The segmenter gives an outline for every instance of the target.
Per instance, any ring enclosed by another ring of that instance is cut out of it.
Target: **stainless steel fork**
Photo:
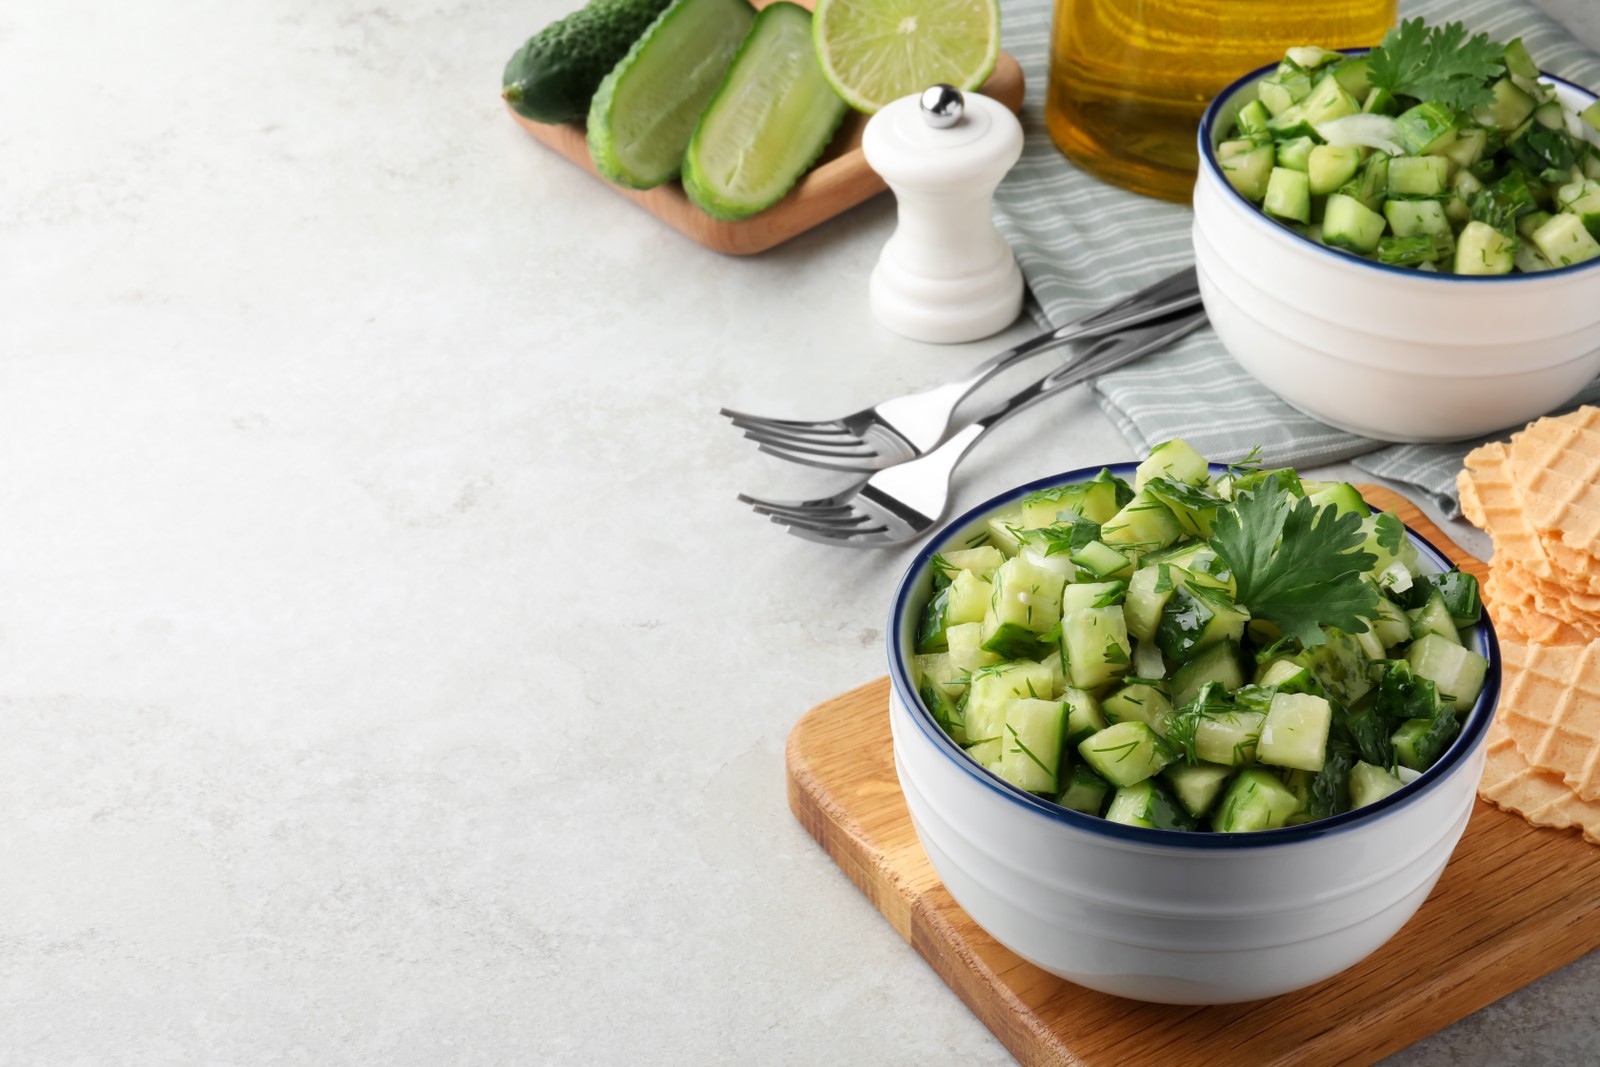
[[[919,457],[940,444],[949,433],[955,411],[965,398],[995,375],[1021,361],[1075,340],[1103,336],[1196,306],[1200,300],[1195,269],[1191,266],[1098,312],[1031,339],[980,364],[963,377],[922,391],[890,399],[842,418],[810,421],[768,418],[725,409],[721,411],[765,452],[793,462],[816,467],[864,472],[878,470]]]
[[[1204,311],[1195,308],[1096,341],[1080,359],[1052,371],[952,435],[946,442],[919,458],[881,470],[842,492],[826,497],[800,501],[771,501],[740,494],[739,499],[799,537],[827,544],[857,547],[881,547],[915,540],[936,526],[949,503],[951,474],[970,448],[994,426],[1040,400],[1137,359],[1188,334],[1206,321]]]

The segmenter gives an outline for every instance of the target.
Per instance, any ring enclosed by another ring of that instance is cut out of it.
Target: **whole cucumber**
[[[672,0],[593,0],[585,7],[549,25],[526,42],[510,59],[504,71],[502,96],[518,114],[543,124],[571,122],[585,118],[598,85]]]

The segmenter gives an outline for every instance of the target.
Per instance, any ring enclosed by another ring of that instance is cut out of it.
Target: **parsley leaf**
[[[1384,512],[1375,517],[1375,533],[1377,544],[1392,555],[1398,556],[1403,546],[1405,539],[1404,527],[1395,512]]]
[[[1407,20],[1387,34],[1379,47],[1370,53],[1368,70],[1370,83],[1397,96],[1408,96],[1423,101],[1436,101],[1461,111],[1492,103],[1494,96],[1488,85],[1504,72],[1504,46],[1490,40],[1484,32],[1468,38],[1466,28],[1459,22],[1429,28],[1421,18]]]
[[[1377,607],[1377,593],[1361,576],[1377,563],[1374,555],[1362,549],[1361,519],[1352,513],[1341,513],[1330,503],[1319,510],[1307,499],[1294,497],[1280,486],[1269,482],[1241,496],[1233,508],[1218,513],[1210,545],[1230,567],[1237,585],[1236,601],[1246,607],[1254,617],[1267,619],[1308,648],[1325,642],[1320,626],[1330,626],[1351,633],[1364,632]]]

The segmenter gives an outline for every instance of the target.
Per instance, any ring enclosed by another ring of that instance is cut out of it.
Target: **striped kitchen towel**
[[[1030,288],[1034,313],[1044,323],[1059,324],[1108,303],[1192,262],[1189,209],[1116,189],[1075,168],[1055,147],[1044,125],[1043,113],[1052,11],[1052,0],[1002,0],[1002,42],[1026,72],[1028,91],[1023,117],[1026,139],[1022,157],[994,196],[997,226],[1012,245]],[[1373,475],[1409,484],[1432,496],[1444,513],[1456,516],[1455,475],[1473,442],[1444,445],[1389,445],[1331,428],[1285,404],[1237,365],[1210,330],[1199,331],[1172,348],[1096,382],[1102,407],[1141,454],[1160,441],[1182,436],[1204,454],[1220,461],[1236,460],[1258,444],[1271,463],[1312,465],[1350,459]],[[1436,22],[1459,21],[1500,41],[1521,37],[1541,67],[1583,85],[1600,86],[1600,58],[1526,0],[1401,0],[1401,15]],[[1599,380],[1573,403],[1600,401]]]

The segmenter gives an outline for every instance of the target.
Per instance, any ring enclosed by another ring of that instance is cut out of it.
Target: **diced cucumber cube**
[[[1372,625],[1377,636],[1386,649],[1410,640],[1411,636],[1410,620],[1399,606],[1387,598],[1380,596],[1378,602],[1378,614]]]
[[[1236,118],[1238,129],[1246,138],[1256,138],[1265,137],[1267,130],[1267,123],[1271,114],[1259,99],[1249,102],[1241,108]]]
[[[1349,776],[1349,788],[1352,808],[1358,808],[1380,800],[1401,788],[1404,783],[1386,770],[1363,761],[1358,761],[1351,769]]]
[[[1515,38],[1504,47],[1503,60],[1508,72],[1521,77],[1535,79],[1539,78],[1539,70],[1520,38]]]
[[[1422,197],[1433,197],[1444,193],[1448,185],[1451,161],[1444,156],[1401,156],[1389,160],[1387,178],[1387,192],[1391,198]]]
[[[984,638],[982,648],[999,656],[1004,660],[1021,659],[1038,660],[1054,652],[1053,643],[1043,639],[1039,633],[1024,626],[1012,623],[999,623],[991,611],[985,617],[983,625]]]
[[[1216,682],[1231,691],[1244,684],[1244,675],[1239,663],[1238,648],[1233,642],[1223,641],[1206,649],[1175,672],[1172,681],[1172,701],[1175,708],[1181,709],[1188,705],[1208,682]]]
[[[1587,230],[1579,218],[1573,214],[1560,213],[1553,216],[1533,232],[1531,240],[1548,261],[1558,267],[1583,262],[1600,255],[1600,244]]]
[[[1134,639],[1131,670],[1135,676],[1154,679],[1166,678],[1167,667],[1159,648],[1153,641]]]
[[[1582,182],[1570,183],[1559,188],[1556,197],[1556,205],[1560,211],[1576,216],[1592,237],[1600,238],[1600,181],[1586,179]]]
[[[1382,152],[1373,152],[1367,159],[1356,178],[1342,187],[1339,191],[1360,201],[1371,210],[1381,210],[1387,191],[1387,179],[1390,157]]]
[[[992,584],[971,571],[960,570],[951,585],[946,611],[946,626],[972,622],[981,622],[988,608],[993,591]]]
[[[941,559],[952,569],[970,571],[978,577],[986,580],[990,579],[1006,557],[997,549],[990,545],[985,545],[969,549],[945,550],[935,559]]]
[[[1112,724],[1081,742],[1078,747],[1079,754],[1095,771],[1115,786],[1133,785],[1154,775],[1171,761],[1171,755],[1165,743],[1148,724],[1136,720]]]
[[[1194,829],[1194,821],[1153,777],[1129,786],[1124,786],[1117,789],[1104,817],[1109,821],[1155,829],[1188,830]]]
[[[1450,143],[1456,136],[1457,119],[1451,108],[1437,101],[1426,101],[1401,113],[1396,120],[1396,140],[1413,156],[1425,155]]]
[[[1006,780],[1029,792],[1052,793],[1057,791],[1066,715],[1064,702],[1020,697],[1006,702],[1004,714],[1005,733],[1002,739],[1002,756],[998,773]]]
[[[1488,146],[1488,133],[1483,129],[1474,127],[1466,130],[1458,130],[1456,139],[1435,153],[1445,156],[1457,167],[1466,168],[1476,164],[1484,155]]]
[[[1342,53],[1317,46],[1297,46],[1286,49],[1285,60],[1301,70],[1313,71],[1323,66],[1347,59]]]
[[[1600,130],[1600,101],[1596,101],[1585,108],[1579,114],[1579,118],[1586,123],[1593,129]]]
[[[1307,168],[1310,192],[1314,195],[1324,195],[1336,192],[1347,182],[1355,177],[1360,168],[1363,151],[1359,146],[1315,145],[1309,152]]]
[[[1001,624],[1012,624],[1038,633],[1053,628],[1060,619],[1062,599],[1065,582],[1061,575],[1031,562],[1022,555],[1005,561],[996,571],[992,585],[992,603],[995,615]]]
[[[1109,683],[1127,673],[1130,662],[1131,646],[1127,635],[1122,606],[1118,605],[1100,608],[1087,608],[1070,613],[1062,622],[1061,646],[1069,684],[1075,688],[1093,690]]]
[[[1307,120],[1314,125],[1360,112],[1360,102],[1334,77],[1323,77],[1300,104]]]
[[[1262,724],[1266,716],[1266,712],[1241,710],[1226,710],[1203,714],[1196,724],[1194,732],[1194,748],[1196,756],[1201,761],[1235,767],[1255,762]]]
[[[1076,762],[1073,766],[1066,784],[1056,799],[1056,803],[1065,808],[1087,814],[1098,816],[1104,807],[1106,798],[1112,791],[1111,785],[1085,764]]]
[[[1539,209],[1527,213],[1518,218],[1516,222],[1516,229],[1519,236],[1527,239],[1531,242],[1532,233],[1554,216],[1550,213]]]
[[[1393,265],[1414,266],[1426,263],[1431,264],[1442,257],[1433,237],[1419,234],[1414,236],[1400,237],[1391,235],[1380,238],[1376,251],[1379,262]]]
[[[1272,143],[1263,143],[1249,151],[1219,160],[1224,177],[1235,190],[1251,201],[1259,203],[1266,194],[1269,178],[1276,161],[1276,150]]]
[[[1279,219],[1307,223],[1310,219],[1310,201],[1309,180],[1306,173],[1276,165],[1271,171],[1263,203],[1263,209],[1266,213]]]
[[[1257,750],[1258,762],[1276,766],[1313,771],[1321,770],[1332,716],[1331,705],[1322,697],[1309,694],[1279,693],[1273,697],[1270,708],[1262,725]]]
[[[959,702],[959,695],[952,696],[944,686],[932,678],[924,677],[919,686],[919,695],[936,721],[959,746],[967,744],[964,713]]]
[[[1173,594],[1176,584],[1173,577],[1175,568],[1168,564],[1157,564],[1136,569],[1129,582],[1124,607],[1125,620],[1129,634],[1141,641],[1150,642],[1155,636],[1164,607]]]
[[[1252,150],[1257,146],[1255,141],[1245,138],[1237,138],[1219,142],[1216,149],[1216,156],[1219,162],[1223,162],[1235,156],[1243,154]]]
[[[1366,113],[1388,115],[1395,115],[1400,111],[1398,101],[1388,89],[1373,87],[1368,93],[1363,102],[1362,111]]]
[[[1458,236],[1453,266],[1455,273],[1466,275],[1497,275],[1510,273],[1515,263],[1517,240],[1514,236],[1509,236],[1481,221],[1471,220],[1463,227]]]
[[[1093,541],[1069,556],[1071,562],[1082,569],[1088,576],[1099,579],[1128,577],[1132,571],[1132,562],[1125,554],[1098,541]]]
[[[1535,101],[1508,77],[1502,77],[1492,87],[1494,102],[1475,108],[1472,119],[1481,126],[1505,130],[1515,129],[1530,116],[1535,106]]]
[[[1414,610],[1411,616],[1410,629],[1412,638],[1418,638],[1432,633],[1453,644],[1461,645],[1457,627],[1448,611],[1443,597],[1438,591],[1434,591],[1420,608]]]
[[[1434,682],[1440,696],[1452,700],[1458,715],[1464,713],[1476,700],[1482,688],[1487,666],[1487,659],[1457,643],[1452,643],[1436,633],[1429,633],[1419,638],[1407,649],[1406,658],[1415,673]]]
[[[1370,690],[1373,684],[1369,672],[1370,660],[1357,637],[1333,628],[1324,627],[1325,643],[1298,654],[1295,658],[1310,668],[1327,692],[1346,705],[1353,703]]]
[[[982,648],[984,639],[982,623],[965,623],[949,627],[946,631],[950,661],[953,667],[964,672],[972,672],[1000,662],[999,656]]]
[[[1191,583],[1175,591],[1164,607],[1154,639],[1166,657],[1176,662],[1188,662],[1208,647],[1226,641],[1237,642],[1243,636],[1244,628],[1250,617],[1248,611],[1218,592]]]
[[[1213,829],[1219,832],[1252,832],[1282,827],[1300,805],[1299,798],[1270,772],[1258,769],[1241,771],[1231,783],[1219,803],[1212,820]]]
[[[1135,546],[1145,552],[1170,545],[1182,536],[1182,526],[1168,508],[1157,499],[1142,491],[1137,491],[1125,506],[1102,525],[1101,540],[1113,546]]]
[[[1310,79],[1302,76],[1282,78],[1277,76],[1261,81],[1257,86],[1259,100],[1273,117],[1282,115],[1310,93]]]
[[[1539,104],[1533,111],[1533,119],[1547,129],[1565,132],[1565,116],[1564,109],[1560,102],[1552,99]]]
[[[1516,269],[1524,273],[1534,273],[1554,269],[1554,265],[1528,240],[1519,241],[1515,261]]]
[[[1321,682],[1307,666],[1289,658],[1275,658],[1258,668],[1255,684],[1261,687],[1269,687],[1290,693],[1321,693],[1323,689]]]
[[[1119,490],[1126,491],[1126,483],[1103,469],[1098,475],[1089,481],[1035,491],[1024,497],[1019,506],[1022,525],[1027,528],[1038,528],[1053,525],[1065,516],[1079,516],[1097,523],[1103,523],[1118,511],[1119,506],[1117,498]]]
[[[1308,171],[1311,151],[1317,144],[1312,136],[1300,136],[1278,143],[1276,161],[1278,166],[1304,172]]]
[[[1087,582],[1071,584],[1065,587],[1062,597],[1062,618],[1087,608],[1100,607],[1108,607],[1121,602],[1125,594],[1125,586],[1116,580],[1106,582]]]
[[[1062,696],[1066,709],[1065,744],[1071,749],[1076,749],[1077,745],[1094,733],[1106,728],[1108,723],[1095,696],[1083,690],[1067,687]]]
[[[1150,725],[1158,734],[1167,735],[1173,710],[1171,702],[1162,690],[1146,680],[1128,683],[1104,699],[1101,706],[1105,717],[1111,722],[1140,721]]]
[[[940,653],[913,656],[913,661],[919,686],[923,683],[930,683],[939,687],[942,692],[952,700],[959,700],[966,692],[968,685],[966,673],[955,666],[947,653]]]
[[[1027,528],[1023,522],[1020,507],[1003,511],[989,518],[984,524],[991,545],[1007,557],[1014,557],[1020,552],[1021,544],[1017,531]]]
[[[1451,254],[1455,246],[1454,231],[1442,205],[1437,200],[1415,200],[1391,199],[1384,202],[1383,211],[1390,228],[1397,237],[1427,236],[1434,254],[1426,258],[1431,260]]]
[[[1188,764],[1179,762],[1167,766],[1161,773],[1179,804],[1192,816],[1199,818],[1208,813],[1235,771],[1232,767],[1207,763]]]
[[[1207,460],[1183,439],[1173,439],[1155,445],[1149,454],[1135,469],[1134,490],[1139,491],[1153,478],[1161,478],[1190,485],[1201,486],[1207,482],[1209,471]]]
[[[1328,245],[1362,253],[1371,253],[1376,250],[1386,225],[1384,216],[1365,207],[1358,199],[1334,192],[1327,200],[1323,223],[1323,239]]]
[[[1365,100],[1371,91],[1369,71],[1369,59],[1365,56],[1345,58],[1332,71],[1333,76],[1338,79],[1341,86],[1356,100]]]
[[[1392,736],[1392,747],[1396,760],[1403,766],[1419,771],[1427,769],[1440,757],[1460,730],[1455,714],[1445,711],[1430,718],[1414,718],[1406,721]]]

